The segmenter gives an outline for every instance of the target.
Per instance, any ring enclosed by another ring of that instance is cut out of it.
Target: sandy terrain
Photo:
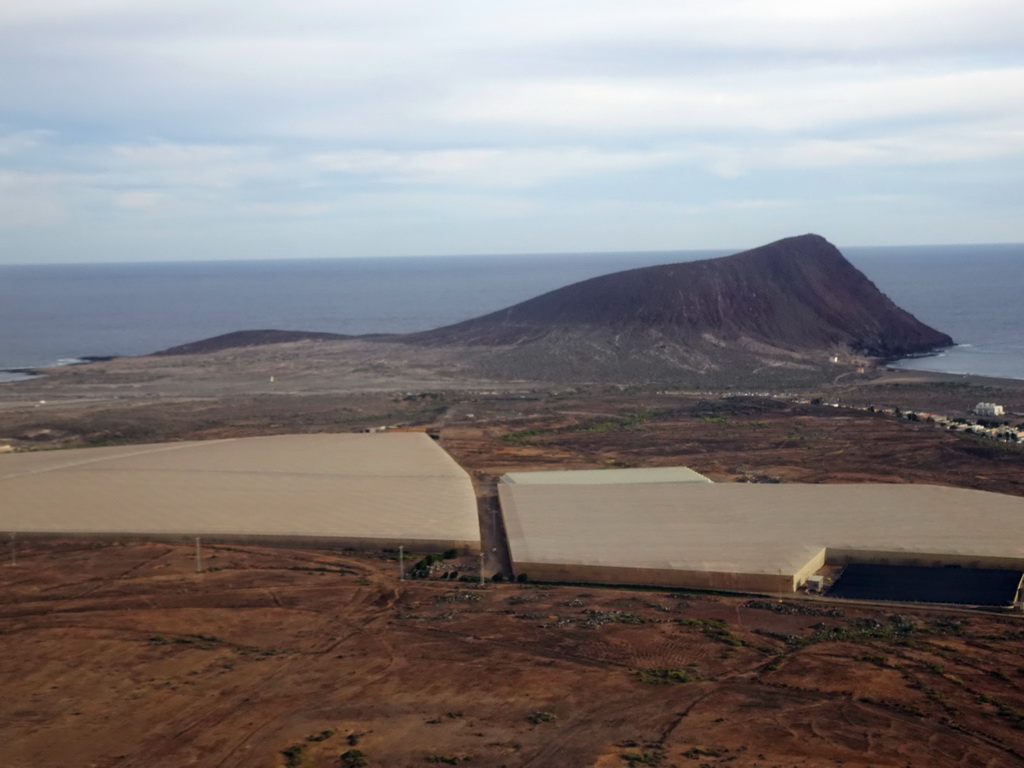
[[[21,543],[16,564],[0,567],[0,736],[6,768],[210,766],[416,766],[438,764],[497,766],[1012,766],[1024,762],[1024,669],[1020,668],[1021,625],[1019,617],[953,612],[750,601],[746,598],[564,586],[494,585],[480,591],[468,583],[397,581],[393,562],[335,552],[226,547],[206,550],[206,573],[194,573],[194,551],[184,544]]]

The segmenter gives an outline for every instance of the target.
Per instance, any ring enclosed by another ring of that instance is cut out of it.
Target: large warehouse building
[[[405,546],[425,551],[480,546],[476,499],[469,475],[441,448],[423,433],[295,435],[23,453],[0,457],[0,533],[102,536],[195,536],[243,540],[303,542],[375,547]]]
[[[499,482],[499,492],[514,568],[534,579],[577,582],[624,583],[776,593],[793,591],[826,564],[854,563],[977,568],[1024,569],[1024,498],[954,488],[920,485],[842,485],[663,483],[524,483],[520,477],[516,483]]]
[[[600,485],[682,483],[712,483],[710,479],[686,467],[666,467],[662,468],[619,468],[613,469],[536,471],[508,473],[501,477],[502,484],[559,485]]]

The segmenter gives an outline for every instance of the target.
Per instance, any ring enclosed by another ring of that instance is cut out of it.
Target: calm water
[[[722,255],[728,251],[667,252],[188,263],[87,265],[0,266],[0,369],[38,367],[90,356],[142,354],[236,330],[270,328],[359,334],[425,330],[479,315],[589,277],[629,268]],[[960,345],[938,356],[902,361],[904,367],[1024,379],[1024,308],[1024,245],[844,248],[845,255],[897,303],[927,323],[951,335]]]
[[[896,248],[843,248],[848,258],[894,301],[924,322],[952,336],[957,345],[937,355],[900,361],[898,367],[912,369],[1024,379],[1024,244],[1003,245],[906,247]]]

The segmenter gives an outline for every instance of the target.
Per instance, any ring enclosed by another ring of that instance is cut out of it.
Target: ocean
[[[236,330],[273,328],[354,334],[407,332],[437,327],[483,314],[583,279],[624,269],[725,255],[731,250],[694,251],[369,258],[302,260],[0,266],[0,382],[24,376],[14,370],[72,363],[83,358],[142,354]],[[1024,379],[1024,244],[1001,245],[870,247],[841,248],[842,252],[890,298],[924,322],[951,335],[958,345],[937,355],[899,361],[896,365],[906,368]]]

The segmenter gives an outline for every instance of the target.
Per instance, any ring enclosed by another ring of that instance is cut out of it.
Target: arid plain
[[[0,568],[0,742],[5,766],[410,766],[436,764],[563,766],[692,765],[1010,766],[1024,763],[1024,624],[1014,615],[919,607],[764,601],[755,597],[563,586],[398,580],[394,554],[225,546],[206,548],[203,573],[195,573],[194,549],[187,543],[15,541],[17,563]],[[1010,413],[1024,413],[1024,391],[1013,383],[889,372],[843,375],[826,388],[781,393],[703,392],[479,380],[454,382],[458,361],[414,360],[387,346],[358,342],[358,354],[341,355],[328,343],[304,343],[183,358],[118,360],[63,370],[41,379],[0,385],[0,442],[31,449],[298,432],[347,431],[384,425],[441,431],[441,443],[477,480],[485,538],[494,478],[510,470],[687,465],[719,482],[927,482],[1024,495],[1024,456],[1019,449],[861,409],[897,406],[960,416],[979,400],[1001,401]],[[797,402],[820,397],[857,408]],[[471,557],[459,571],[475,578]]]
[[[1024,760],[1024,671],[1020,663],[1021,625],[1017,618],[958,611],[786,602],[753,598],[575,586],[495,585],[481,591],[463,583],[397,581],[394,561],[349,553],[223,546],[206,549],[206,572],[194,573],[194,553],[188,545],[51,543],[31,545],[2,573],[4,601],[0,611],[4,688],[0,734],[7,766],[414,766],[440,764],[527,766],[727,765],[740,766],[1013,766]]]

